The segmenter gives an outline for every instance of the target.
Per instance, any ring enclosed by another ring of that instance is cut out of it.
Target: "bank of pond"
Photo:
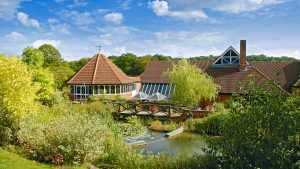
[[[149,130],[141,136],[131,137],[125,139],[125,143],[128,144],[137,143],[132,145],[137,152],[141,154],[146,155],[150,153],[154,155],[158,155],[163,153],[167,153],[174,157],[175,157],[181,154],[189,155],[198,154],[204,154],[203,148],[206,148],[206,137],[208,136],[204,136],[199,134],[184,132],[179,134],[172,137],[166,137],[164,133],[152,131]]]

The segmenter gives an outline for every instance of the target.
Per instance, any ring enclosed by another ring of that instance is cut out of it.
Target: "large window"
[[[229,47],[214,63],[213,65],[238,65],[239,63],[239,55],[237,51],[232,47]]]
[[[82,100],[86,99],[89,95],[110,94],[119,94],[131,92],[136,89],[134,84],[123,84],[121,85],[70,85],[70,90],[72,95],[73,94],[75,98],[75,100]]]
[[[149,95],[150,96],[155,93],[158,92],[166,96],[166,97],[170,97],[173,92],[175,89],[175,85],[171,84],[162,84],[148,83],[144,83],[146,84],[142,84],[141,91]]]

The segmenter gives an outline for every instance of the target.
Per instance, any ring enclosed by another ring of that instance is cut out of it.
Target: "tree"
[[[22,59],[22,61],[28,65],[28,70],[32,75],[32,79],[35,86],[37,90],[36,91],[37,98],[41,103],[45,104],[49,104],[51,103],[54,92],[54,79],[53,75],[48,68],[43,68],[43,61],[44,57],[42,52],[36,49],[32,48],[25,48],[23,52]]]
[[[154,56],[153,54],[153,58],[156,60],[172,60],[172,57],[171,56],[167,56],[159,54],[155,54]]]
[[[24,114],[34,110],[35,106],[35,89],[33,85],[32,86],[31,76],[30,72],[27,70],[27,66],[19,59],[15,57],[9,57],[9,58],[4,55],[0,55],[0,100],[0,144],[7,141],[9,135],[13,135],[16,133],[18,121],[24,116]]]
[[[138,60],[135,66],[135,67],[137,74],[138,75],[142,74],[144,72],[145,68],[150,61],[154,60],[153,56],[149,55],[145,55],[147,56],[143,56],[139,58],[138,59]]]
[[[137,70],[136,72],[135,66],[138,60],[138,59],[136,55],[131,53],[125,53],[127,54],[123,54],[114,60],[114,63],[126,74],[130,76],[138,75],[137,74]]]
[[[44,58],[43,53],[39,50],[37,50],[31,47],[28,47],[24,49],[22,56],[22,61],[28,65],[28,66],[32,67],[41,68],[43,66],[44,62]]]
[[[49,68],[53,74],[54,75],[55,83],[56,88],[61,90],[66,84],[66,81],[75,73],[70,67],[69,63],[65,61],[62,61],[62,62],[55,64],[51,64],[49,67]]]
[[[275,90],[266,90],[252,85],[249,88],[248,92],[233,96],[231,103],[229,106],[230,110],[228,116],[221,127],[222,131],[222,139],[216,142],[212,142],[211,146],[214,151],[219,155],[223,162],[222,167],[225,168],[276,168],[280,169],[291,168],[298,168],[296,163],[300,158],[300,127],[299,123],[300,119],[300,92],[290,95],[281,91]]]
[[[54,64],[58,63],[62,61],[62,58],[60,53],[56,48],[49,44],[45,44],[41,46],[37,49],[39,50],[43,53],[44,57],[44,67],[46,67],[50,65],[50,64]]]
[[[87,64],[90,59],[91,58],[81,58],[81,59],[77,61],[73,61],[69,62],[71,69],[76,72],[80,70],[83,66]]]
[[[200,69],[198,69],[195,65],[191,65],[186,59],[182,59],[177,62],[177,64],[174,64],[172,69],[165,73],[169,78],[171,83],[176,85],[175,91],[172,93],[171,100],[176,104],[185,106],[191,109],[196,108],[199,104],[200,101],[212,100],[216,98],[217,94],[218,85],[214,83],[212,78]]]

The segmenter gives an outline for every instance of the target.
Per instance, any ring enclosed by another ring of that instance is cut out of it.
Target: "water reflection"
[[[148,143],[146,144],[147,145],[135,147],[140,153],[145,155],[149,152],[150,152],[155,155],[159,154],[160,153],[168,153],[172,155],[172,156],[176,156],[182,153],[189,155],[191,155],[195,153],[202,154],[203,154],[202,148],[206,146],[206,141],[205,137],[198,134],[186,133],[182,133],[176,136],[169,138],[165,138],[163,133],[152,133],[147,133],[147,137],[144,137],[144,140]]]

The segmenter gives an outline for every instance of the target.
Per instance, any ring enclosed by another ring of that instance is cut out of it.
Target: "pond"
[[[165,133],[154,132],[149,131],[145,135],[138,137],[132,138],[128,138],[125,142],[130,143],[135,141],[144,140],[146,143],[146,145],[137,146],[135,147],[138,152],[145,155],[150,152],[154,155],[156,155],[160,153],[168,153],[173,156],[177,156],[181,153],[189,155],[191,155],[195,153],[202,154],[204,153],[202,149],[206,146],[206,140],[204,136],[198,134],[188,133],[185,132],[169,138],[165,137]]]

